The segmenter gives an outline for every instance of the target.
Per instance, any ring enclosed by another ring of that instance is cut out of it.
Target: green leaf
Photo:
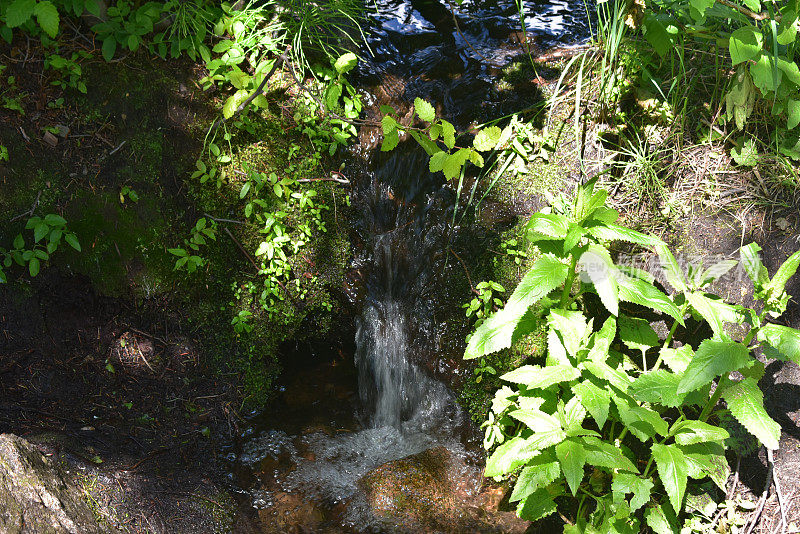
[[[645,516],[647,525],[657,534],[680,534],[682,529],[678,526],[673,513],[668,517],[662,505],[654,505],[649,507],[646,509]],[[664,502],[664,506],[668,505]]]
[[[435,110],[433,106],[429,103],[421,98],[417,97],[414,102],[414,108],[416,112],[420,119],[426,122],[432,123],[435,119]]]
[[[680,395],[677,391],[681,378],[680,376],[663,369],[641,374],[631,385],[629,391],[637,400],[644,402],[655,403],[670,407],[677,407],[681,405],[683,401],[684,395]]]
[[[715,337],[720,338],[725,334],[724,325],[725,322],[740,324],[744,318],[737,308],[720,300],[710,298],[701,292],[693,292],[684,294],[691,305],[708,323],[714,333]]]
[[[381,151],[385,152],[393,150],[399,143],[399,134],[396,128],[391,130],[387,133],[385,133],[381,147]]]
[[[59,14],[57,8],[48,0],[43,0],[38,3],[34,9],[38,24],[42,29],[50,38],[55,39],[58,32],[59,24]]]
[[[438,145],[428,137],[413,130],[408,131],[415,140],[426,152],[430,156],[431,156],[441,151]]]
[[[447,152],[439,151],[431,156],[429,164],[429,168],[430,172],[437,172],[442,170],[444,166],[444,163],[448,156]]]
[[[16,0],[7,7],[5,18],[5,22],[8,27],[13,28],[20,26],[29,20],[32,15],[33,15],[36,4],[35,0]]]
[[[234,115],[241,104],[245,102],[249,95],[247,90],[241,89],[237,91],[227,99],[223,107],[223,115],[225,119],[228,119]]]
[[[455,145],[455,130],[453,125],[449,122],[445,120],[441,120],[442,134],[442,139],[448,149],[452,150]]]
[[[669,33],[663,23],[654,16],[647,12],[643,20],[645,31],[645,38],[650,44],[659,56],[663,57],[673,48],[675,40],[673,34]]]
[[[482,156],[478,152],[474,150],[470,150],[469,155],[469,161],[478,167],[482,168],[485,162]]]
[[[587,464],[608,469],[619,469],[629,471],[634,473],[638,472],[634,464],[623,453],[621,449],[608,442],[604,441],[592,436],[587,436],[580,438],[586,453],[586,462]]]
[[[44,236],[48,234],[50,229],[48,225],[44,222],[41,222],[35,226],[34,231],[34,240],[38,243]]]
[[[531,445],[529,441],[520,437],[515,437],[499,446],[491,456],[487,460],[484,472],[485,477],[501,476],[511,472],[523,465],[539,454],[539,450]]]
[[[524,365],[501,376],[500,379],[510,382],[524,385],[529,389],[539,388],[543,389],[557,383],[569,381],[574,379],[580,376],[580,371],[569,365],[559,365],[542,367],[535,365]]]
[[[769,417],[763,405],[763,394],[759,388],[757,382],[754,378],[746,378],[729,386],[723,391],[723,396],[732,415],[752,434],[761,441],[764,446],[772,450],[778,450],[781,430],[780,425]]]
[[[531,241],[564,239],[567,234],[569,226],[569,221],[565,216],[558,214],[549,214],[535,213],[531,217],[526,226],[526,233]]]
[[[672,301],[669,297],[659,290],[652,284],[642,279],[630,276],[620,276],[617,281],[620,300],[640,305],[666,314],[670,316],[682,325],[683,323],[683,318],[679,308]]]
[[[783,72],[777,66],[774,58],[762,52],[757,62],[750,66],[750,72],[754,83],[762,93],[772,92],[776,91],[782,80]]]
[[[584,474],[584,467],[586,460],[586,454],[584,449],[578,441],[572,437],[555,446],[555,450],[556,456],[560,463],[561,469],[573,495],[576,495],[579,486]]]
[[[694,355],[694,351],[690,345],[684,345],[677,349],[669,348],[665,347],[660,350],[660,355],[665,364],[675,373],[681,374],[686,370]]]
[[[393,131],[397,130],[397,123],[395,119],[389,115],[385,115],[381,120],[382,130],[384,135],[391,133]]]
[[[730,437],[729,433],[724,429],[709,424],[702,421],[694,420],[683,420],[674,424],[670,430],[670,435],[674,436],[676,442],[680,445],[689,445],[707,442],[717,442],[721,443]]]
[[[726,489],[730,468],[725,455],[725,446],[719,443],[711,442],[705,442],[684,446],[679,445],[679,447],[684,453],[690,472],[695,472],[700,474],[700,476],[692,476],[692,478],[702,478],[702,475],[708,476],[723,492]]]
[[[619,413],[620,419],[629,429],[630,432],[640,441],[645,442],[658,434],[666,436],[668,432],[668,425],[658,413],[646,407],[640,406],[633,401],[617,395],[612,397]]]
[[[334,63],[334,67],[339,74],[345,74],[351,70],[356,66],[358,59],[356,55],[352,52],[348,52],[339,57]]]
[[[729,41],[730,52],[733,66],[752,59],[758,56],[761,52],[763,44],[763,35],[755,26],[746,26],[737,29],[731,33]]]
[[[117,42],[113,36],[107,36],[103,42],[102,49],[102,54],[104,59],[109,63],[113,58],[116,50]]]
[[[521,518],[530,521],[536,521],[550,515],[556,511],[556,505],[552,497],[546,488],[541,488],[524,498],[519,504],[517,508],[517,515]]]
[[[800,122],[800,101],[791,99],[789,99],[787,103],[787,111],[788,115],[787,128],[792,129],[796,127]]]
[[[753,167],[757,165],[759,160],[757,147],[754,139],[748,138],[741,142],[739,147],[734,147],[731,151],[731,155],[737,165],[744,166]]]
[[[592,283],[601,301],[608,311],[614,316],[618,315],[618,303],[619,301],[617,279],[620,276],[606,248],[596,244],[590,244],[587,250],[581,256],[578,262],[584,272]]]
[[[794,61],[788,61],[781,57],[777,57],[777,67],[791,82],[797,86],[800,86],[800,69]]]
[[[569,354],[575,356],[588,337],[590,330],[585,317],[582,312],[566,310],[552,309],[548,315],[547,322],[548,326],[560,334],[563,341],[563,345]]]
[[[741,248],[740,253],[741,263],[746,272],[755,285],[759,286],[769,282],[768,272],[761,260],[759,253],[761,250],[760,246],[755,243],[751,243]]]
[[[686,393],[699,388],[709,383],[716,377],[744,367],[750,360],[749,349],[740,343],[729,341],[720,341],[706,339],[700,345],[685,372],[678,388],[678,393]]]
[[[767,324],[758,331],[758,341],[765,342],[782,354],[785,359],[788,359],[800,364],[800,331],[785,326],[773,324]]]
[[[686,459],[683,452],[676,445],[666,445],[655,443],[651,446],[652,455],[655,460],[659,476],[666,491],[673,509],[676,510],[681,510],[684,493],[686,488],[688,472],[688,467]]]
[[[620,338],[627,347],[632,350],[639,350],[643,354],[649,349],[660,345],[659,338],[647,320],[638,317],[634,318],[625,316],[621,316],[618,321]]]
[[[572,390],[580,400],[582,404],[592,416],[597,424],[598,428],[602,429],[608,417],[611,399],[611,394],[607,390],[603,389],[587,380],[573,386]]]
[[[666,278],[669,284],[678,292],[684,292],[688,289],[684,281],[684,273],[672,253],[666,245],[662,243],[661,245],[656,246],[656,251],[659,257]]]
[[[65,241],[74,249],[79,252],[81,251],[81,247],[76,235],[73,233],[69,233],[64,235]]]
[[[566,281],[568,267],[551,255],[546,255],[537,260],[517,287],[504,308],[491,316],[478,327],[470,339],[465,354],[465,360],[484,356],[510,346],[514,332],[521,319],[532,305]]]
[[[520,474],[514,487],[512,494],[509,499],[510,502],[516,502],[521,500],[538,490],[544,488],[552,483],[559,477],[561,472],[558,461],[556,461],[552,454],[548,451],[537,456],[530,461]]]
[[[502,133],[501,129],[496,126],[490,126],[480,130],[476,135],[473,141],[473,147],[477,150],[483,152],[493,150],[497,145],[501,137]]]
[[[462,167],[466,162],[469,155],[469,149],[462,148],[446,157],[443,166],[443,173],[447,179],[452,179],[458,177],[461,172]]]
[[[589,232],[596,238],[611,241],[623,241],[646,246],[650,246],[663,245],[663,241],[655,237],[647,235],[613,223],[596,226],[588,228]]]
[[[507,415],[522,422],[529,428],[535,432],[550,432],[561,429],[561,424],[557,418],[538,410],[521,409],[512,411]]]
[[[634,493],[630,501],[630,511],[633,513],[649,501],[651,492],[654,486],[653,482],[649,479],[644,479],[632,473],[616,472],[613,477],[612,490],[615,502],[621,501],[628,493]]]
[[[34,257],[29,260],[28,268],[29,266],[29,272],[31,277],[35,277],[39,273],[40,267],[40,259]]]
[[[188,255],[187,251],[185,249],[179,248],[170,248],[166,250],[171,254],[176,255],[174,256],[184,257]]]
[[[59,226],[63,226],[67,224],[67,221],[62,217],[56,214],[49,214],[45,216],[44,221],[50,226],[54,227]]]
[[[800,264],[800,250],[791,255],[779,268],[773,277],[771,281],[767,284],[766,289],[771,290],[773,295],[776,296],[784,292],[785,286],[788,281],[796,272]]]

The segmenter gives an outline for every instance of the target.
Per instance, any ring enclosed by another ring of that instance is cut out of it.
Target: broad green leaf
[[[778,67],[772,56],[762,52],[757,61],[750,66],[750,72],[754,83],[762,93],[774,92],[779,87],[783,77],[783,73]]]
[[[686,459],[681,449],[674,445],[666,445],[655,443],[651,446],[652,455],[655,460],[659,476],[666,491],[673,509],[677,510],[681,510],[684,493],[686,488],[688,472],[688,467]]]
[[[468,344],[465,354],[465,359],[477,358],[494,352],[510,346],[514,332],[521,319],[532,305],[558,287],[566,280],[568,267],[552,256],[546,255],[538,259],[519,284],[504,307],[481,324],[472,335]]]
[[[634,473],[638,472],[634,464],[623,453],[621,449],[610,443],[591,436],[580,438],[586,453],[586,462],[590,465],[611,469],[619,469],[629,471]]]
[[[476,135],[473,141],[473,146],[476,150],[484,152],[486,151],[493,150],[497,145],[500,140],[502,133],[501,129],[496,126],[490,126],[480,130]]]
[[[547,214],[537,213],[532,215],[526,226],[526,233],[531,241],[564,239],[567,235],[569,226],[569,221],[565,216],[558,214]]]
[[[668,505],[665,502],[664,505],[655,505],[647,507],[645,514],[646,524],[657,534],[677,534],[681,533],[681,529],[678,525],[674,518],[668,517],[663,507]]]
[[[463,148],[453,153],[448,155],[444,161],[443,168],[443,173],[447,179],[452,179],[458,177],[461,172],[462,167],[466,162],[469,155],[469,149]]]
[[[579,486],[584,474],[584,467],[586,460],[586,452],[579,442],[573,438],[569,438],[556,446],[555,449],[556,456],[559,460],[561,469],[573,495],[576,495]]]
[[[681,405],[683,401],[684,395],[678,394],[677,389],[681,376],[663,369],[659,369],[654,371],[642,374],[631,384],[629,391],[637,400],[644,402],[655,403],[670,407],[677,407]]]
[[[632,473],[618,472],[613,474],[612,491],[615,502],[620,502],[628,493],[634,493],[630,501],[630,511],[633,513],[648,502],[654,485],[650,479],[644,479]]]
[[[573,386],[572,390],[580,400],[582,404],[592,416],[597,424],[598,428],[602,429],[608,417],[611,398],[610,392],[586,380]]]
[[[684,274],[680,266],[666,244],[662,244],[656,246],[656,251],[659,257],[661,265],[668,283],[678,292],[684,292],[688,289],[684,280]]]
[[[223,115],[225,119],[231,118],[236,112],[241,104],[245,102],[249,95],[247,90],[242,89],[237,91],[227,99],[223,107]]]
[[[773,324],[767,324],[758,331],[758,341],[765,342],[782,354],[785,358],[800,364],[800,331],[785,326]]]
[[[358,59],[356,55],[352,52],[348,52],[339,57],[334,63],[334,67],[338,73],[345,74],[351,70],[356,66]]]
[[[435,109],[430,103],[418,97],[414,99],[414,108],[416,112],[420,119],[426,122],[432,123],[435,119]]]
[[[566,365],[546,366],[543,368],[536,365],[524,365],[501,376],[500,379],[510,382],[524,385],[529,389],[540,388],[544,389],[554,384],[562,382],[570,381],[580,376],[580,372],[572,366]]]
[[[34,231],[34,239],[37,244],[44,236],[48,234],[50,229],[48,225],[44,222],[41,222],[35,226]]]
[[[739,262],[736,260],[723,260],[704,270],[699,276],[699,285],[703,286],[720,278],[726,274],[732,269],[737,266]]]
[[[607,363],[600,361],[586,361],[582,363],[588,371],[598,378],[609,381],[608,382],[613,386],[622,391],[626,391],[630,385],[631,381],[630,377],[624,372],[610,367]]]
[[[729,41],[730,52],[733,66],[758,56],[761,52],[763,44],[763,35],[755,26],[746,26],[737,29],[731,33]]]
[[[772,291],[773,296],[776,296],[784,292],[785,286],[788,281],[796,272],[800,264],[800,250],[791,255],[780,267],[766,287]]]
[[[550,450],[533,458],[521,472],[514,487],[512,494],[509,499],[510,502],[517,502],[538,490],[546,487],[552,483],[560,476],[561,472],[559,464]]]
[[[703,293],[698,291],[684,294],[691,305],[708,323],[717,338],[722,338],[725,333],[724,326],[725,322],[740,324],[744,318],[743,314],[735,306],[725,303],[724,301],[710,298]]]
[[[679,308],[672,301],[669,297],[659,290],[652,284],[642,279],[630,276],[622,276],[617,280],[619,291],[619,299],[626,302],[629,302],[655,310],[667,314],[683,325],[683,318]]]
[[[676,349],[670,348],[662,348],[660,351],[660,355],[665,364],[675,373],[682,374],[686,369],[694,356],[694,351],[690,345],[684,345],[681,347]]]
[[[42,29],[50,38],[55,39],[58,32],[59,24],[59,14],[57,9],[53,3],[48,0],[44,0],[37,3],[34,11],[38,24]]]
[[[690,472],[696,472],[709,477],[722,491],[726,490],[728,476],[730,472],[730,468],[725,455],[725,446],[719,443],[711,442],[704,442],[685,446],[679,445],[679,447],[684,453]],[[689,475],[693,478],[703,478],[700,476],[696,476]]]
[[[594,244],[590,244],[587,250],[581,256],[578,262],[581,268],[593,285],[602,303],[611,314],[615,316],[619,314],[618,305],[619,298],[618,293],[618,287],[616,279],[620,276],[608,252],[604,247]]]
[[[731,155],[737,165],[744,166],[753,167],[757,165],[759,160],[758,150],[754,139],[748,138],[741,141],[738,146],[731,149]]]
[[[384,134],[384,136],[381,147],[381,151],[385,152],[393,150],[399,143],[399,131],[395,128]]]
[[[756,380],[752,378],[746,378],[727,387],[723,392],[723,396],[732,415],[752,434],[761,441],[764,446],[772,450],[778,450],[781,429],[780,425],[769,417],[763,405],[763,394],[759,388]]]
[[[632,350],[638,350],[643,354],[649,349],[660,345],[659,338],[646,319],[621,316],[618,321],[619,329],[619,337],[628,348]]]
[[[777,57],[777,66],[790,81],[797,86],[800,86],[800,69],[794,61],[788,61],[781,57]]]
[[[79,252],[81,251],[81,247],[79,241],[74,233],[69,233],[64,235],[64,239],[72,248]]]
[[[788,115],[787,126],[788,129],[792,129],[796,127],[800,122],[800,101],[791,99],[787,103],[787,111]]]
[[[663,244],[663,241],[655,237],[647,235],[613,223],[588,228],[589,232],[596,238],[611,241],[623,241],[646,246],[655,246]]]
[[[499,446],[487,460],[484,475],[486,477],[502,476],[513,471],[517,468],[523,465],[540,453],[536,448],[531,446],[529,441],[520,437],[515,437]]]
[[[761,260],[759,253],[761,250],[760,246],[755,243],[751,243],[741,248],[740,253],[741,263],[749,277],[757,286],[769,282],[768,272]]]
[[[560,334],[563,340],[564,346],[569,354],[574,356],[587,339],[590,332],[590,327],[587,323],[586,319],[582,312],[576,311],[553,309],[548,315],[547,322],[548,326]]]
[[[40,270],[40,259],[34,257],[29,260],[29,273],[31,277],[36,277]]]
[[[63,226],[67,224],[67,221],[62,217],[56,214],[49,214],[45,216],[44,221],[50,226]]]
[[[444,166],[444,163],[448,155],[445,151],[439,151],[431,156],[430,160],[429,167],[430,172],[437,172],[442,170]]]
[[[556,511],[556,505],[549,491],[545,487],[537,490],[520,501],[517,508],[517,515],[521,518],[530,521],[536,521],[550,515]]]
[[[14,0],[8,7],[5,14],[5,22],[8,27],[13,28],[20,26],[29,20],[32,15],[33,15],[36,4],[35,0]]]
[[[442,134],[442,139],[448,149],[452,150],[455,145],[455,128],[449,121],[441,120]]]
[[[644,37],[653,48],[659,56],[663,57],[674,47],[674,35],[670,33],[662,22],[648,12],[646,12],[643,20],[645,31]]]
[[[612,397],[619,413],[620,419],[629,429],[632,435],[644,443],[658,434],[666,436],[668,432],[668,425],[657,412],[645,407],[640,406],[633,401],[617,395]]]
[[[521,409],[512,411],[508,415],[522,422],[535,432],[548,432],[562,428],[559,420],[555,417],[538,410],[529,410]]]
[[[594,333],[591,340],[591,347],[588,355],[588,359],[605,363],[607,359],[610,347],[616,337],[616,318],[610,316],[604,323],[600,330]]]
[[[740,343],[729,341],[718,341],[707,339],[702,342],[695,353],[680,382],[677,393],[687,393],[708,384],[715,378],[729,372],[737,370],[746,365],[750,359],[749,349]]]
[[[680,445],[689,445],[707,442],[717,442],[721,443],[730,437],[729,433],[725,429],[711,425],[702,421],[694,420],[683,420],[673,424],[670,430],[670,435],[674,436],[676,442]]]
[[[117,44],[116,39],[112,36],[107,36],[103,42],[102,49],[102,54],[104,59],[109,62],[113,59],[116,49]]]
[[[563,427],[569,436],[584,435],[588,432],[591,432],[582,428],[582,424],[586,417],[587,410],[581,403],[579,398],[575,396],[568,401],[564,409],[564,416]]]
[[[382,131],[384,135],[391,133],[393,131],[397,130],[397,122],[393,117],[389,115],[385,115],[381,120]]]

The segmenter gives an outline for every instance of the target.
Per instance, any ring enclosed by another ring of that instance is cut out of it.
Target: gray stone
[[[26,440],[12,434],[1,434],[0,439],[0,532],[7,534],[91,534],[113,532],[110,528],[101,526],[82,497],[82,492],[58,466],[54,465]]]

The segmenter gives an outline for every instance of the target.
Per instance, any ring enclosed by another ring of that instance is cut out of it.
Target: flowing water
[[[284,375],[283,395],[268,412],[255,418],[234,461],[240,484],[247,488],[268,532],[363,532],[408,531],[413,528],[376,517],[363,484],[364,477],[382,465],[430,450],[445,450],[452,459],[447,476],[453,478],[461,500],[474,506],[481,489],[480,459],[482,454],[476,432],[445,385],[431,377],[426,361],[437,344],[438,329],[433,299],[442,283],[447,246],[454,230],[449,226],[456,195],[428,171],[426,156],[401,147],[390,155],[371,156],[371,169],[355,182],[352,199],[361,214],[358,231],[362,241],[353,264],[364,289],[353,346],[343,346],[335,356],[297,355],[296,368]],[[370,48],[375,55],[360,67],[361,87],[397,86],[388,98],[407,102],[420,95],[440,103],[447,118],[463,125],[474,116],[476,107],[491,101],[494,72],[521,49],[509,39],[521,25],[516,2],[466,0],[459,9],[455,21],[445,5],[434,0],[377,0],[371,20]],[[523,1],[523,20],[540,47],[576,42],[586,31],[584,4],[573,0]],[[464,528],[445,526],[438,530],[457,532]],[[486,527],[485,531],[500,532],[505,528]]]

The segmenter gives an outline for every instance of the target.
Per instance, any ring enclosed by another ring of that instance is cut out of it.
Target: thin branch
[[[770,18],[770,15],[766,12],[757,13],[750,10],[743,6],[737,5],[727,0],[716,0],[721,4],[733,9],[757,21],[762,21]],[[776,15],[775,20],[776,22],[780,22],[780,15]]]

